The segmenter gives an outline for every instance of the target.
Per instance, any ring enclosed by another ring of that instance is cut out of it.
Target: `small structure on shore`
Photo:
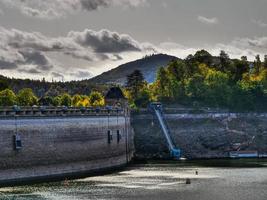
[[[122,107],[127,107],[127,100],[124,95],[122,91],[119,87],[112,87],[112,89],[111,87],[107,93],[106,92],[105,99],[105,103],[107,106]]]

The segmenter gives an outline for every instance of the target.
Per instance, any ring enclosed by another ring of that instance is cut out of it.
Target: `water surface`
[[[132,199],[141,199],[145,200],[158,199],[171,200],[175,199],[184,200],[233,200],[267,200],[267,160],[212,160],[208,161],[178,162],[152,162],[148,164],[132,164],[123,171],[101,176],[90,177],[83,179],[51,183],[0,189],[0,200],[82,200],[99,199],[104,200],[109,199],[113,200]],[[191,184],[185,184],[186,178],[190,178]],[[198,170],[198,175],[195,174]]]

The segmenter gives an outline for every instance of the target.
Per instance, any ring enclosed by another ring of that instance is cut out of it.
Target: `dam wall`
[[[167,124],[170,130],[171,136],[178,148],[182,149],[182,156],[191,159],[214,158],[229,158],[231,152],[256,152],[260,155],[267,155],[267,113],[234,113],[219,111],[206,111],[196,112],[192,111],[166,108],[164,111]],[[137,159],[165,159],[170,157],[167,144],[157,120],[155,116],[145,110],[132,114],[132,123],[135,133],[135,145],[136,151],[135,155]]]
[[[72,109],[68,110],[59,108],[55,109],[45,109],[30,108],[28,109],[17,110],[11,109],[3,110],[0,114],[0,184],[10,184],[25,181],[54,178],[65,178],[83,174],[89,175],[93,172],[103,171],[126,165],[131,160],[134,151],[133,140],[133,131],[130,125],[130,115],[124,110],[109,110],[105,109],[97,110],[93,109],[89,110]],[[16,148],[16,135],[22,144]]]

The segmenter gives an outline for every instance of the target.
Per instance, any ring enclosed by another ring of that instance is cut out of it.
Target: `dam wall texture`
[[[171,133],[171,136],[175,143],[182,151],[182,156],[190,159],[213,158],[228,158],[231,154],[231,152],[239,152],[251,154],[257,153],[263,157],[267,156],[267,113],[232,113],[220,111],[221,112],[199,112],[175,109],[164,109],[165,118]],[[145,110],[132,114],[132,124],[135,134],[135,146],[136,152],[135,154],[137,159],[148,159],[169,158],[169,151],[164,137],[156,117]]]
[[[28,109],[21,111],[3,111],[0,114],[0,184],[8,184],[17,183],[24,181],[74,176],[81,174],[87,174],[123,166],[130,161],[133,155],[134,148],[133,143],[133,131],[130,125],[130,117],[125,110],[121,111],[99,110],[96,112],[83,110],[73,111],[61,109],[46,111],[38,109]]]

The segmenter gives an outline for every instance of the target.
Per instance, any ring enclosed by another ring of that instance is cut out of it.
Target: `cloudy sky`
[[[145,55],[155,53],[165,53],[184,58],[187,54],[192,53],[199,49],[206,49],[216,56],[220,50],[224,50],[234,57],[238,58],[245,54],[252,61],[257,53],[262,56],[267,53],[267,0],[261,0],[124,0],[0,0],[0,74],[13,77],[40,79],[44,77],[48,80],[75,80],[89,78],[126,62],[140,58]]]

